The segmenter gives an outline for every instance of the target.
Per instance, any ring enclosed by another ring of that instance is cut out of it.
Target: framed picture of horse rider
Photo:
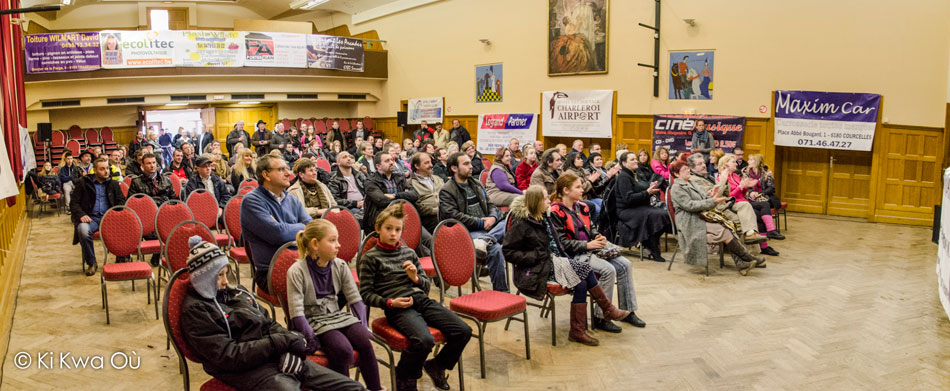
[[[608,6],[609,0],[549,0],[548,75],[553,76],[608,73]]]
[[[713,78],[715,73],[714,62],[714,50],[704,50],[700,51],[669,51],[670,76],[668,88],[669,92],[669,99],[674,100],[688,99],[703,100],[711,100],[713,96]]]

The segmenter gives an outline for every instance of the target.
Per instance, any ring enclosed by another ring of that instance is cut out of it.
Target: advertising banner
[[[244,65],[245,56],[244,33],[237,31],[176,31],[175,54],[175,65],[185,67],[240,67]]]
[[[107,30],[99,33],[101,48],[102,67],[112,69],[125,68],[173,67],[175,63],[175,31],[113,31]]]
[[[515,138],[519,140],[520,145],[527,145],[536,141],[537,129],[537,115],[532,113],[519,113],[515,114],[480,114],[478,119],[477,142],[477,150],[483,154],[495,154],[499,148],[507,147],[511,139]]]
[[[939,230],[938,250],[936,270],[938,278],[938,295],[948,317],[950,319],[950,238],[948,238],[950,225],[950,168],[944,171],[943,184],[943,189],[941,215],[941,220]]]
[[[8,153],[3,132],[0,132],[0,199],[4,199],[19,194],[19,189],[8,157]]]
[[[545,91],[542,95],[542,113],[543,123],[542,130],[543,136],[554,137],[597,138],[612,138],[612,108],[613,90],[580,90],[578,91]]]
[[[101,57],[99,37],[99,32],[78,32],[76,33],[59,33],[26,35],[25,43],[26,72],[31,74],[39,73],[86,71],[101,69]]]
[[[362,40],[353,38],[323,35],[307,35],[307,64],[308,68],[330,69],[358,72],[362,72],[364,68],[364,49]]]
[[[871,151],[882,95],[862,93],[847,93],[779,90],[775,92],[775,145],[862,151]]]
[[[717,147],[722,149],[727,153],[731,153],[734,148],[742,142],[746,119],[746,117],[717,115],[653,115],[653,150],[660,146],[665,146],[673,153],[692,150],[692,141],[695,125],[698,120],[703,120],[706,130],[711,133]]]
[[[427,98],[415,98],[409,99],[408,106],[408,124],[419,124],[423,121],[427,121],[429,125],[443,121],[444,101],[444,97],[431,97]]]
[[[250,67],[280,67],[307,68],[307,52],[306,35],[290,33],[248,32],[245,37],[246,56],[244,65]]]

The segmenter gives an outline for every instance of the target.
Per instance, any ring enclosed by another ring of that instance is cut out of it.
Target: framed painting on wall
[[[709,100],[713,99],[714,50],[706,50],[702,51],[669,51],[670,76],[668,88],[669,92],[669,99],[674,100],[686,99]]]
[[[608,0],[549,0],[548,65],[548,76],[607,73],[609,20],[608,15]]]
[[[475,65],[475,84],[476,90],[475,101],[478,103],[491,102],[502,102],[503,92],[502,88],[503,84],[503,67],[501,63],[495,63],[495,64]]]

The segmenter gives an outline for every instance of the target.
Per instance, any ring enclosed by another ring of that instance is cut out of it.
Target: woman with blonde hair
[[[328,357],[330,369],[347,376],[353,360],[353,350],[357,351],[359,358],[358,366],[365,379],[368,390],[381,390],[378,366],[367,326],[368,322],[366,309],[346,261],[336,258],[340,247],[338,230],[330,221],[316,218],[295,236],[300,259],[288,268],[286,279],[290,329],[302,333],[307,341],[308,355],[320,350]],[[337,296],[342,294],[350,308],[350,312],[343,311]]]
[[[781,208],[781,201],[775,193],[775,186],[774,175],[764,163],[764,156],[760,154],[752,154],[748,160],[748,165],[743,171],[743,176],[759,181],[750,190],[747,196],[752,202],[768,202],[770,207],[776,209]]]
[[[736,202],[748,202],[753,208],[757,217],[758,231],[768,238],[782,240],[785,236],[777,232],[771,213],[768,202],[750,202],[745,196],[749,189],[753,187],[759,181],[746,177],[741,177],[737,172],[737,163],[735,155],[731,154],[725,154],[718,162],[719,173],[718,186],[724,191],[728,190],[728,196],[734,197]],[[779,252],[770,247],[765,241],[760,244],[762,254],[774,256],[778,256]],[[748,229],[743,226],[743,230]]]
[[[240,153],[231,173],[230,181],[235,190],[239,192],[241,183],[246,180],[256,180],[256,162],[257,154],[249,148],[245,148]]]

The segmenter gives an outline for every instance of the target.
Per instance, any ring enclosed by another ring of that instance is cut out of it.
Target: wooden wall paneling
[[[0,251],[0,293],[0,352],[7,351],[14,312],[26,248],[26,241],[31,221],[26,215],[26,206],[27,200],[23,186],[20,185],[20,192],[16,197],[16,203],[10,207],[6,202],[0,203]]]
[[[788,147],[782,147],[783,169],[779,174],[778,184],[781,199],[788,203],[788,210],[793,211],[822,214],[826,212],[826,204],[827,196],[829,151],[825,149],[819,149]]]
[[[923,225],[932,225],[933,206],[938,203],[941,196],[940,178],[945,146],[944,141],[945,137],[943,129],[896,125],[884,125],[879,136],[883,145],[877,152],[877,158],[881,161],[876,181],[878,194],[873,215],[873,221]]]
[[[651,157],[654,151],[652,138],[653,128],[653,119],[652,115],[619,115],[617,120],[618,124],[615,133],[614,142],[610,149],[611,158],[605,160],[612,160],[616,158],[614,152],[617,150],[616,145],[622,142],[627,144],[627,149],[635,152],[642,148],[650,152]]]
[[[829,170],[828,199],[827,214],[866,218],[870,213],[871,179],[873,152],[833,150],[829,152],[832,159]]]
[[[384,117],[382,118],[373,118],[373,123],[374,129],[383,133],[385,138],[395,140],[400,140],[401,142],[402,129],[396,125],[397,121],[395,117]]]
[[[221,144],[223,153],[227,153],[226,144],[227,135],[233,130],[234,126],[238,121],[243,120],[245,125],[244,129],[253,137],[256,130],[256,124],[258,120],[264,120],[267,124],[268,129],[273,130],[275,123],[275,106],[259,106],[255,107],[242,107],[236,108],[215,107],[215,117],[214,136]]]

